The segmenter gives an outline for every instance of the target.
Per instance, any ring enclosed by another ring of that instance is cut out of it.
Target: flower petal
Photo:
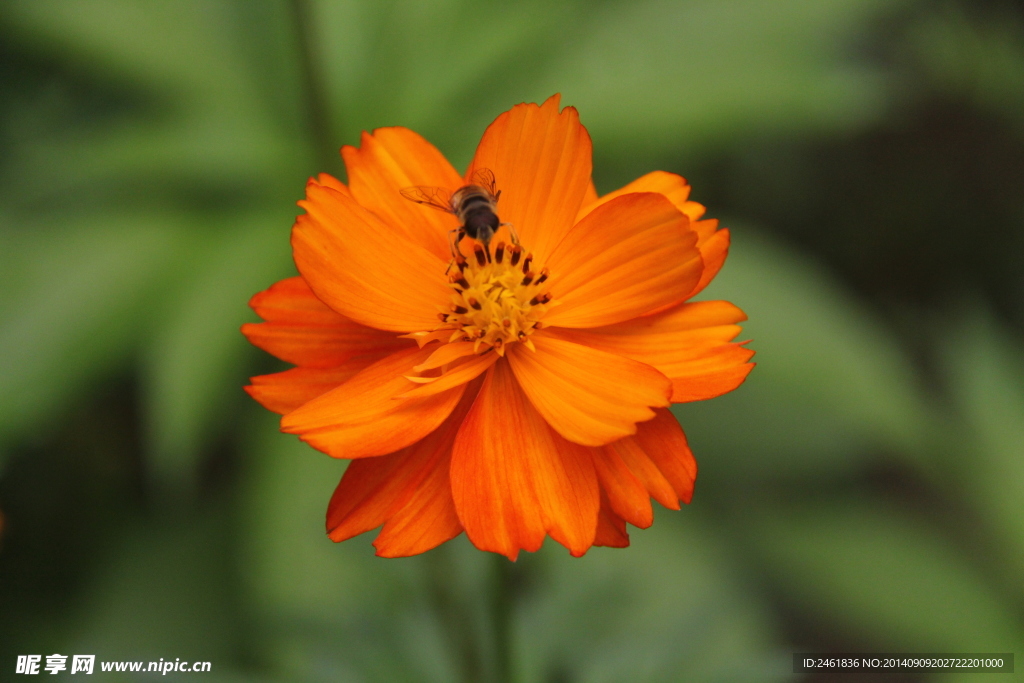
[[[648,365],[617,355],[537,332],[530,337],[537,349],[534,353],[520,344],[512,345],[507,353],[511,367],[521,387],[533,405],[554,430],[570,441],[589,446],[600,446],[636,432],[636,423],[654,418],[651,407],[667,406],[672,384],[664,375]]]
[[[439,475],[447,483],[452,443],[479,386],[471,387],[441,426],[413,445],[383,456],[354,460],[347,469],[332,497],[327,511],[327,530],[331,539],[339,542],[380,526],[398,515],[398,528],[385,531],[394,544],[390,549],[408,548],[422,541],[424,534],[414,532],[414,538],[405,538],[401,530],[408,523],[403,521],[410,505],[437,512],[437,502],[431,500]]]
[[[695,202],[686,202],[686,209],[681,209],[691,220],[691,226],[698,234],[700,244],[718,232],[719,219],[709,219],[699,220],[697,219],[705,213],[705,206]]]
[[[316,179],[310,179],[311,182],[324,186],[330,187],[338,191],[349,195],[351,194],[348,187],[338,179],[327,173],[320,173]]]
[[[474,379],[496,362],[500,358],[496,352],[492,351],[468,358],[465,362],[454,365],[437,378],[431,378],[430,382],[422,384],[399,395],[399,399],[431,396],[468,382]]]
[[[734,323],[747,319],[745,314],[732,304],[722,301],[708,301],[682,304],[659,314],[641,317],[622,323],[585,330],[574,330],[555,328],[545,330],[544,334],[629,358],[654,367],[673,381],[672,402],[702,400],[723,394],[739,386],[753,367],[748,361],[755,353],[740,344],[731,342],[742,329]]]
[[[373,543],[377,550],[377,555],[384,557],[398,557],[415,555],[431,549],[459,535],[463,530],[457,514],[452,495],[449,473],[451,448],[450,443],[444,457],[431,469],[429,474],[406,504],[394,515],[390,517]]]
[[[687,298],[693,297],[705,288],[719,272],[724,264],[730,244],[730,233],[728,229],[722,229],[712,234],[705,239],[698,242],[698,246],[704,263],[704,268],[699,281]],[[713,221],[701,221],[697,223],[708,223]]]
[[[348,320],[318,299],[301,275],[280,280],[265,290],[254,295],[249,302],[249,306],[265,321],[293,324],[328,325],[342,324]]]
[[[594,543],[595,546],[622,548],[629,546],[629,538],[624,520],[616,515],[610,508],[610,503],[602,490],[601,503]]]
[[[384,456],[352,460],[334,492],[328,506],[326,524],[329,537],[337,543],[380,526],[410,499],[420,482],[428,476],[435,463],[431,456],[436,455],[427,448],[418,448],[425,440],[407,448]]]
[[[692,497],[697,471],[697,464],[688,445],[685,435],[674,415],[668,409],[658,409],[654,420],[641,424],[636,435],[632,439],[655,465],[672,487],[679,500],[688,504]]]
[[[292,233],[295,263],[316,295],[333,309],[362,324],[379,329],[403,332],[431,329],[437,325],[437,311],[449,300],[450,290],[444,281],[445,261],[398,234],[376,216],[339,191],[312,183],[307,188],[307,199],[299,203],[309,212],[298,217]]]
[[[705,288],[721,268],[728,251],[729,235],[727,230],[717,231],[718,219],[698,220],[705,212],[705,208],[702,204],[688,200],[691,188],[682,176],[662,171],[654,171],[643,176],[621,188],[590,202],[585,202],[577,216],[577,222],[600,206],[624,194],[642,192],[656,192],[664,195],[683,213],[690,219],[690,226],[698,235],[698,246],[704,262],[704,269],[699,282],[687,298],[694,296]]]
[[[545,315],[544,324],[567,327],[591,327],[621,322],[684,299],[699,281],[703,267],[695,233],[688,229],[688,219],[661,194],[641,193],[622,196],[596,209],[574,227],[557,246],[547,263],[551,273],[551,291],[557,304]]]
[[[603,447],[592,449],[595,467],[603,492],[606,496],[611,510],[619,517],[640,528],[648,528],[653,522],[653,513],[648,490],[633,474],[620,455],[611,444]]]
[[[460,358],[474,354],[474,349],[476,345],[472,342],[455,342],[438,345],[438,347],[432,347],[433,351],[425,362],[413,369],[417,372],[423,372],[429,370],[438,368],[453,362]]]
[[[573,225],[575,216],[589,188],[592,164],[592,148],[590,136],[580,123],[576,108],[568,107],[559,112],[560,95],[554,95],[541,105],[521,104],[500,115],[485,132],[466,176],[471,180],[476,169],[486,168],[493,172],[500,192],[498,211],[501,221],[514,225],[524,246],[534,254],[536,262],[543,263],[561,238]]]
[[[583,555],[594,541],[599,505],[599,488],[589,449],[565,441],[551,430],[520,389],[507,363],[502,360],[488,371],[480,391],[456,438],[452,453],[451,476],[452,492],[459,518],[473,544],[480,549],[503,554],[514,560],[520,550],[536,551],[547,533],[577,556]]]
[[[415,132],[403,127],[391,127],[374,130],[373,135],[363,132],[360,148],[345,146],[342,151],[348,173],[350,194],[364,207],[374,213],[399,236],[426,249],[440,258],[447,260],[450,256],[447,233],[460,225],[455,216],[418,204],[403,197],[400,190],[413,186],[431,186],[453,191],[464,184],[458,173],[436,148]]]
[[[679,509],[680,501],[689,503],[692,497],[697,466],[678,422],[668,409],[658,409],[653,420],[639,424],[637,434],[612,443],[600,449],[595,449],[595,465],[602,488],[602,506],[609,507],[608,516],[612,522],[619,518],[641,528],[649,526],[653,520],[650,496],[669,509]],[[612,531],[606,527],[605,533]]]
[[[652,192],[664,195],[682,212],[688,215],[693,220],[703,214],[703,207],[695,202],[687,202],[691,189],[684,177],[677,174],[660,171],[655,171],[642,176],[619,189],[593,200],[589,205],[585,204],[578,213],[576,222],[600,206],[620,196],[631,193]]]
[[[754,352],[738,344],[734,344],[719,348],[707,356],[702,363],[695,363],[684,369],[674,369],[672,403],[680,403],[705,400],[719,396],[734,390],[742,384],[753,368],[755,364],[747,362]]]
[[[327,368],[336,366],[354,357],[373,356],[377,358],[415,345],[411,340],[401,339],[394,334],[372,329],[349,320],[341,324],[318,326],[305,324],[295,325],[276,323],[248,323],[242,326],[242,331],[252,344],[289,363],[307,367]]]
[[[672,485],[663,474],[634,437],[628,437],[607,445],[605,449],[614,452],[621,460],[637,480],[655,500],[668,509],[678,510],[680,506],[678,498]]]
[[[579,221],[580,218],[586,213],[588,208],[596,202],[598,201],[599,197],[595,186],[591,178],[581,204],[581,208],[574,223]]]
[[[337,388],[317,398],[285,416],[281,424],[282,431],[299,435],[302,440],[333,457],[346,458],[361,458],[381,455],[399,450],[423,438],[439,426],[451,413],[465,390],[464,384],[427,398],[399,399],[395,398],[415,385],[403,376],[412,372],[412,368],[425,360],[431,351],[415,348],[393,354],[371,365]]]
[[[321,395],[336,388],[379,358],[371,356],[366,356],[351,360],[333,368],[310,368],[300,367],[273,374],[251,377],[252,384],[245,387],[246,392],[268,409],[281,414],[289,413]]]
[[[391,352],[410,347],[412,341],[398,338],[394,333],[385,332],[361,325],[335,312],[317,298],[302,277],[293,277],[281,281],[252,297],[249,305],[268,322],[244,324],[241,329],[251,343],[281,359],[302,366],[324,368],[335,367],[356,356],[369,356],[375,360]]]

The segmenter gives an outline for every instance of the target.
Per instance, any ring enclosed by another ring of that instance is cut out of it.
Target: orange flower
[[[691,499],[697,466],[668,404],[712,398],[736,388],[750,371],[753,352],[734,342],[745,314],[725,301],[686,302],[711,281],[725,260],[730,235],[713,220],[700,220],[705,207],[688,200],[690,188],[678,175],[655,171],[599,199],[591,181],[591,141],[574,108],[560,110],[558,95],[541,105],[521,104],[498,117],[486,131],[465,178],[434,147],[408,128],[384,128],[363,136],[361,148],[343,147],[349,186],[324,173],[310,182],[291,239],[300,276],[284,280],[252,298],[251,305],[265,322],[242,327],[253,344],[298,367],[253,379],[247,391],[264,406],[284,415],[281,428],[333,457],[352,459],[328,506],[329,536],[337,542],[384,525],[374,544],[380,556],[419,554],[465,532],[476,547],[515,558],[520,550],[537,551],[547,534],[579,557],[593,545],[628,546],[625,522],[644,528],[652,523],[651,497],[672,510]],[[454,261],[450,233],[461,225],[455,216],[409,200],[409,188],[432,187],[454,191],[473,182],[482,168],[494,175],[501,226],[488,244],[465,238]]]

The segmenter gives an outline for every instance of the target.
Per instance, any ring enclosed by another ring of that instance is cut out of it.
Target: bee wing
[[[493,198],[497,199],[496,182],[495,177],[492,171],[486,168],[479,168],[474,171],[472,179],[473,183],[487,190]]]
[[[400,191],[403,197],[417,203],[429,206],[448,213],[452,213],[450,201],[451,197],[451,191],[440,187],[417,186],[402,188]]]

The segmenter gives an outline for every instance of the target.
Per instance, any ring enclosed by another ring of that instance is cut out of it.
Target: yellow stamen
[[[449,283],[452,293],[450,303],[439,316],[442,324],[433,331],[452,331],[448,342],[473,341],[475,352],[482,353],[492,348],[502,356],[509,344],[521,341],[531,348],[528,337],[538,326],[540,320],[552,302],[551,294],[540,289],[539,285],[548,279],[547,268],[533,269],[533,255],[525,252],[519,245],[499,242],[495,246],[493,256],[480,245],[474,245],[472,259],[457,258],[458,270],[450,275]]]

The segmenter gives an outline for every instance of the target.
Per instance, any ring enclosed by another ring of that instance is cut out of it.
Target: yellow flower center
[[[501,355],[509,343],[520,341],[532,346],[527,336],[540,326],[539,322],[550,304],[552,296],[543,287],[549,278],[547,268],[535,269],[532,254],[527,253],[518,245],[499,242],[491,254],[481,245],[475,244],[473,254],[468,260],[460,256],[453,262],[449,283],[453,293],[448,311],[439,314],[443,324],[436,330],[453,330],[449,341],[475,341],[478,353],[482,347],[493,348]]]

